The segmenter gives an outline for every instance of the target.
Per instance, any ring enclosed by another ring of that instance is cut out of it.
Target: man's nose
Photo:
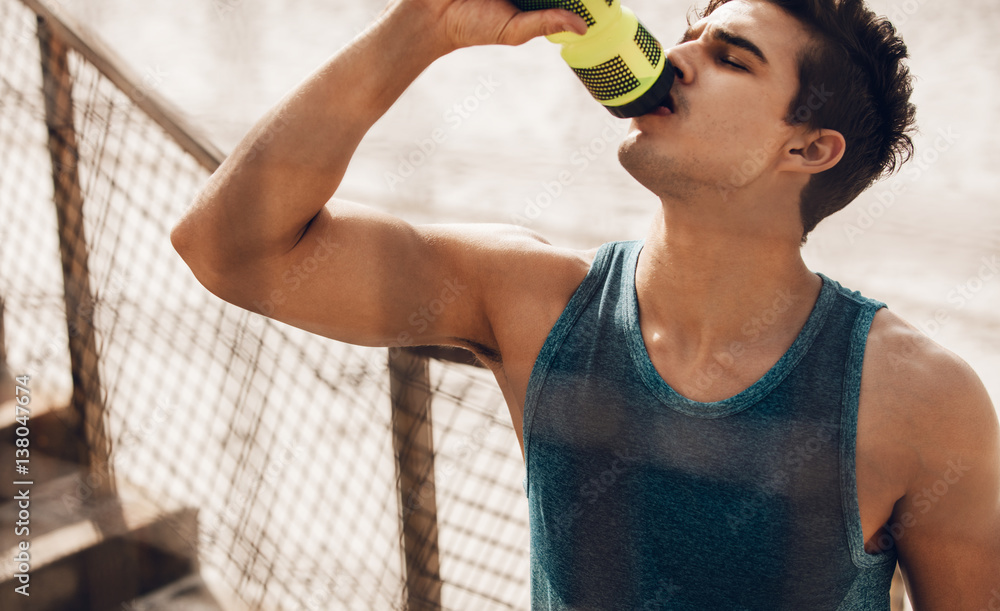
[[[692,64],[688,61],[687,54],[678,45],[666,51],[666,59],[673,68],[675,75],[675,79],[682,82],[687,82],[693,73]]]

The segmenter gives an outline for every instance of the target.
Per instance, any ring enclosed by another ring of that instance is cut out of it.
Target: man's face
[[[692,25],[678,45],[668,51],[670,60],[680,72],[671,91],[675,113],[651,113],[634,119],[631,129],[619,149],[619,161],[638,181],[658,195],[684,199],[708,190],[713,192],[742,187],[766,173],[796,129],[785,122],[789,107],[799,88],[798,63],[800,52],[811,39],[799,21],[765,0],[735,0],[719,7],[714,13]]]

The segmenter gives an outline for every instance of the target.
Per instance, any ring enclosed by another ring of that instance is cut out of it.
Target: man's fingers
[[[508,21],[500,35],[500,44],[519,45],[535,37],[554,34],[568,31],[583,35],[587,30],[587,24],[583,19],[574,13],[561,9],[550,9],[546,10],[528,11],[517,13]]]

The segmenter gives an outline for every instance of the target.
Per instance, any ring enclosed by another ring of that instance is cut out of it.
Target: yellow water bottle
[[[662,105],[667,97],[674,80],[674,70],[667,60],[661,45],[640,22],[631,10],[620,5],[620,0],[512,0],[513,4],[523,11],[557,8],[566,9],[579,15],[588,25],[588,31],[582,35],[571,32],[563,32],[547,36],[547,40],[562,45],[561,56],[574,71],[594,98],[600,102],[615,116],[625,118],[643,115]]]

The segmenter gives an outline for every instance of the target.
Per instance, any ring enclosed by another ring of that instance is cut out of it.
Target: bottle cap
[[[610,113],[619,118],[630,118],[646,114],[661,106],[666,99],[672,87],[675,76],[675,70],[671,63],[665,57],[663,71],[650,86],[648,90],[635,100],[619,106],[606,106]]]

